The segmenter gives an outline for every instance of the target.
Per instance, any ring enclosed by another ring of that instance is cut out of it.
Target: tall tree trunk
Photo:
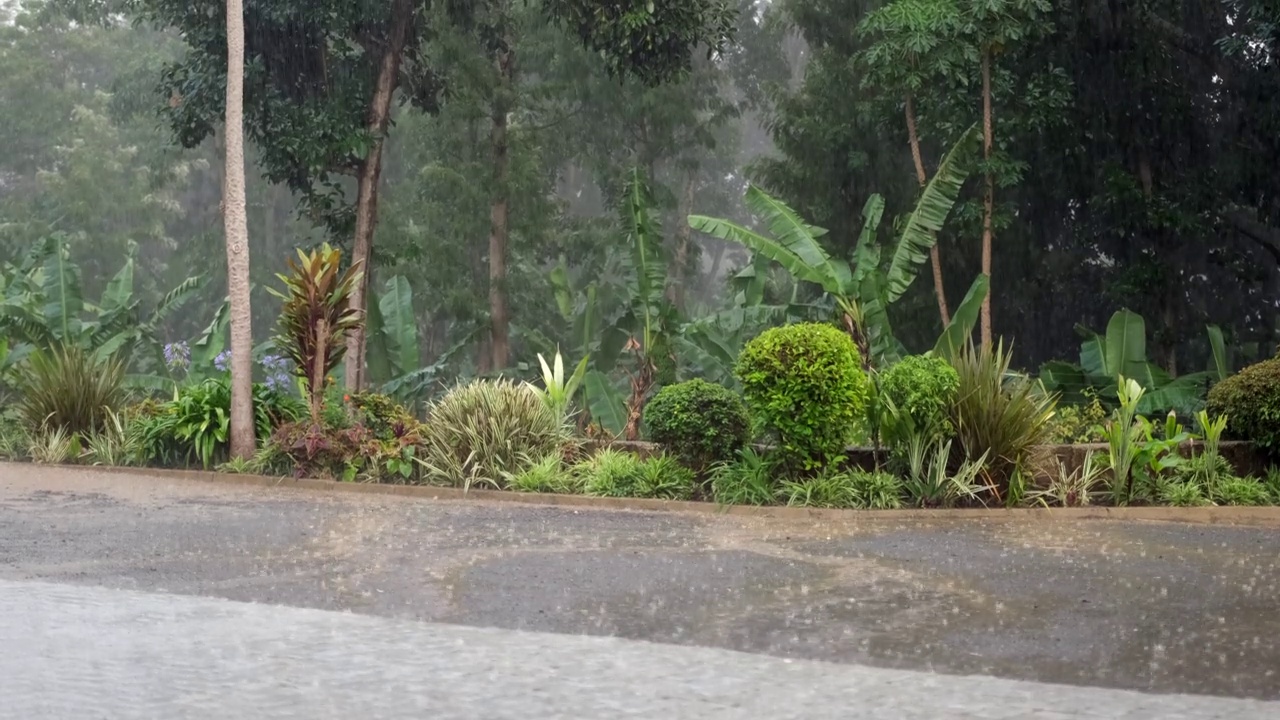
[[[512,36],[508,32],[504,37],[504,48],[496,57],[499,85],[495,93],[492,109],[491,143],[493,166],[493,191],[491,211],[491,229],[489,241],[489,289],[492,367],[499,371],[509,366],[509,327],[510,319],[507,294],[507,260],[509,240],[509,193],[510,167],[508,133],[508,118],[512,97],[514,50]]]
[[[367,301],[367,289],[372,267],[370,261],[372,241],[377,221],[378,186],[382,167],[382,151],[390,119],[392,99],[398,83],[401,60],[413,13],[413,0],[394,0],[391,10],[391,26],[381,60],[373,96],[370,102],[367,125],[371,140],[367,156],[360,165],[356,205],[353,262],[360,262],[363,270],[354,284],[349,305],[363,316]],[[358,391],[364,387],[366,356],[366,327],[363,321],[348,333],[345,367],[346,387],[351,391]]]
[[[982,59],[983,133],[983,159],[988,163],[985,174],[983,231],[981,265],[982,273],[991,278],[993,230],[994,196],[994,179],[989,165],[993,150],[993,133],[991,75],[991,48],[985,48]],[[995,292],[993,286],[985,297],[981,309],[981,342],[984,347],[992,345],[991,295]]]
[[[244,27],[242,0],[226,0],[227,70],[225,112],[226,141],[223,209],[228,271],[228,294],[230,319],[231,371],[230,446],[232,457],[248,459],[256,452],[254,417],[252,403],[252,323],[250,289],[250,269],[245,182],[243,121]]]
[[[686,178],[677,209],[677,226],[675,251],[671,267],[668,275],[671,280],[668,296],[674,306],[681,311],[685,310],[689,271],[688,267],[692,234],[692,229],[688,222],[688,217],[691,213],[696,187],[696,175],[691,172]]]
[[[918,181],[920,187],[924,188],[928,179],[921,152],[913,99],[912,94],[907,94],[905,98],[905,110],[909,141]],[[930,251],[930,255],[935,293],[943,327],[950,324],[950,316],[946,296],[940,256],[940,250],[937,243],[936,233],[931,233],[935,239]]]

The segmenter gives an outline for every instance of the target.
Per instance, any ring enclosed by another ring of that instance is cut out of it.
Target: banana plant
[[[1209,384],[1229,374],[1221,330],[1215,326],[1209,326],[1208,331],[1214,366],[1211,370],[1183,375],[1175,378],[1148,359],[1145,321],[1140,314],[1122,308],[1111,316],[1105,335],[1094,332],[1083,326],[1076,327],[1084,339],[1080,347],[1079,364],[1060,361],[1050,361],[1041,367],[1040,376],[1046,390],[1060,393],[1066,402],[1085,402],[1085,396],[1091,394],[1115,405],[1121,377],[1137,382],[1144,391],[1136,411],[1144,415],[1164,414],[1170,410],[1191,413],[1201,405]]]
[[[914,280],[958,198],[959,192],[975,163],[978,132],[972,127],[945,157],[904,224],[887,266],[881,263],[882,250],[876,241],[884,210],[883,197],[872,194],[862,210],[863,225],[851,262],[829,256],[819,241],[828,231],[805,222],[793,209],[752,184],[743,199],[750,210],[767,225],[770,235],[765,235],[726,220],[697,215],[687,218],[693,229],[738,244],[782,266],[798,280],[819,286],[837,309],[839,318],[859,345],[865,363],[891,364],[905,353],[893,334],[887,308],[902,296]],[[978,280],[969,292],[985,294],[985,282]],[[964,329],[958,325],[955,332],[943,334],[952,338]]]
[[[108,283],[97,303],[87,302],[83,296],[79,266],[71,258],[66,235],[51,235],[34,244],[19,266],[6,265],[0,275],[0,329],[12,342],[14,355],[23,356],[33,348],[47,348],[57,345],[75,345],[99,359],[117,355],[127,362],[150,362],[156,369],[164,366],[160,336],[165,320],[182,306],[202,286],[202,278],[189,277],[167,293],[149,313],[143,311],[141,301],[134,293],[137,245],[130,243],[123,265]]]
[[[387,280],[384,293],[375,301],[368,304],[368,361],[371,379],[375,382],[386,383],[419,370],[421,366],[420,339],[411,286],[406,277],[398,275]]]

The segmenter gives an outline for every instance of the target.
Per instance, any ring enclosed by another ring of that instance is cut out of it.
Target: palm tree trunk
[[[363,315],[367,300],[367,289],[372,267],[370,261],[372,241],[377,221],[378,186],[382,167],[382,151],[390,120],[392,98],[398,84],[401,60],[413,14],[412,0],[395,0],[391,9],[391,27],[384,50],[368,115],[368,129],[371,141],[367,156],[360,165],[356,205],[353,262],[359,262],[364,271],[355,282],[350,301],[351,307]],[[345,379],[348,390],[355,392],[361,390],[365,384],[366,330],[363,322],[348,333],[345,363]]]
[[[489,288],[492,368],[500,371],[509,366],[509,329],[510,317],[507,299],[507,260],[509,240],[509,183],[510,167],[508,129],[508,117],[511,101],[514,56],[513,37],[509,33],[504,36],[505,49],[499,52],[495,61],[500,81],[493,101],[490,138],[492,152],[494,185],[491,208],[491,229],[489,241]]]
[[[983,146],[984,160],[987,164],[985,175],[983,232],[981,265],[983,274],[991,278],[993,229],[994,195],[994,179],[989,165],[993,150],[993,133],[990,52],[988,47],[982,55],[983,135]],[[993,286],[984,299],[981,310],[981,342],[984,347],[992,346],[991,296],[995,290]]]
[[[252,323],[250,291],[250,269],[245,182],[243,121],[244,27],[242,0],[226,0],[227,66],[225,117],[226,136],[223,210],[228,269],[228,286],[231,356],[231,387],[230,448],[233,457],[247,459],[256,452],[254,418],[252,404]]]
[[[922,157],[912,94],[907,94],[905,98],[905,111],[910,145],[919,185],[922,189],[927,183],[927,176]],[[935,293],[943,327],[950,325],[950,316],[946,297],[939,250],[936,233],[931,233],[935,239],[930,251],[930,255]]]

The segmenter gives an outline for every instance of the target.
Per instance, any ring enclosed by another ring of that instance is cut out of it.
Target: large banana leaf
[[[1174,410],[1184,415],[1189,415],[1202,407],[1206,391],[1213,376],[1209,371],[1181,376],[1175,379],[1169,380],[1144,394],[1138,404],[1137,410],[1140,414],[1149,415]]]
[[[989,291],[989,276],[980,273],[974,280],[960,305],[956,308],[951,321],[940,336],[934,348],[934,353],[949,360],[957,356],[969,341],[979,318],[981,306]]]
[[[829,292],[840,293],[840,285],[834,271],[834,266],[829,257],[817,240],[828,232],[824,229],[809,225],[802,220],[797,213],[784,203],[751,184],[746,191],[745,202],[749,209],[764,220],[776,240],[793,253],[808,267],[818,269],[826,280],[822,284]]]
[[[1042,365],[1040,372],[1040,380],[1047,391],[1058,393],[1064,403],[1079,403],[1085,400],[1084,391],[1091,387],[1091,383],[1080,366],[1071,363],[1060,361],[1050,361]]]
[[[78,341],[81,322],[79,316],[84,306],[81,291],[79,268],[71,259],[63,237],[55,236],[45,240],[51,246],[45,262],[43,291],[44,299],[43,315],[46,323],[58,340],[65,342]]]
[[[653,331],[665,300],[666,282],[666,262],[662,255],[661,230],[652,212],[653,200],[649,190],[638,169],[633,169],[623,209],[623,223],[628,232],[630,249],[631,271],[628,281],[631,294],[631,306],[645,333],[645,347],[646,351],[651,341],[649,334]]]
[[[867,275],[878,271],[881,257],[881,249],[876,240],[876,235],[881,222],[886,203],[880,194],[872,194],[865,203],[862,211],[863,225],[852,259],[853,267],[850,281],[853,291],[861,287]]]
[[[929,252],[936,242],[936,235],[943,227],[975,163],[979,133],[976,125],[969,129],[948,153],[923,191],[904,228],[895,250],[887,275],[887,298],[890,303],[897,301],[914,280],[921,264],[927,260]]]
[[[797,279],[816,284],[833,293],[841,292],[829,258],[809,230],[809,226],[798,220],[788,207],[786,214],[764,219],[772,227],[776,223],[786,231],[787,242],[762,235],[729,221],[698,215],[689,215],[688,222],[693,229],[723,240],[737,243],[779,264]],[[787,208],[784,204],[771,198],[761,190],[753,186],[748,189],[748,205],[762,215],[772,209]]]
[[[1219,326],[1215,325],[1207,326],[1213,364],[1211,370],[1214,381],[1219,382],[1226,379],[1231,373],[1230,365],[1228,360],[1223,332]]]
[[[1107,376],[1113,380],[1121,376],[1132,378],[1140,378],[1145,374],[1148,363],[1146,352],[1145,321],[1141,316],[1124,308],[1114,314],[1107,327],[1104,361],[1104,368]],[[1152,385],[1143,385],[1150,390]]]
[[[130,241],[124,264],[108,284],[99,303],[100,311],[105,314],[128,306],[132,300],[135,269],[135,258],[137,247],[136,243]]]
[[[393,369],[393,375],[404,374],[417,368],[421,363],[417,323],[414,313],[412,291],[408,280],[403,276],[394,276],[387,281],[386,291],[377,303],[382,317],[387,348]]]
[[[621,434],[626,427],[627,415],[624,396],[611,382],[607,375],[593,369],[584,377],[583,390],[587,406],[592,418],[607,431],[615,436]]]
[[[370,382],[374,384],[383,384],[387,382],[396,374],[392,367],[391,355],[387,344],[386,329],[379,302],[369,302],[367,308],[366,316],[367,338],[367,356],[366,360]]]

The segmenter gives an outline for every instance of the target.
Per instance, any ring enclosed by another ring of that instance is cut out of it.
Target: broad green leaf
[[[1080,358],[1080,364],[1089,378],[1092,384],[1109,386],[1114,384],[1114,377],[1107,371],[1105,355],[1105,340],[1099,335],[1077,325],[1077,330],[1085,334],[1087,338],[1081,343]]]
[[[977,152],[979,134],[977,125],[971,127],[948,153],[923,191],[904,228],[893,255],[887,278],[887,299],[891,303],[897,300],[907,289],[918,274],[919,266],[927,260],[929,252],[936,242],[936,233],[942,229],[968,176],[972,172]]]
[[[1104,361],[1107,376],[1114,378],[1121,376],[1136,378],[1141,382],[1147,362],[1145,330],[1145,323],[1141,315],[1125,309],[1117,312],[1112,316],[1107,328]]]
[[[845,294],[850,296],[860,287],[867,274],[879,271],[880,249],[876,241],[877,232],[882,219],[885,203],[882,195],[872,194],[862,209],[863,225],[853,256],[853,268],[850,286]]]
[[[752,212],[761,217],[768,226],[774,239],[798,258],[806,266],[822,279],[819,283],[828,292],[839,294],[845,289],[841,283],[836,267],[838,263],[834,263],[817,240],[828,232],[824,229],[809,225],[802,220],[797,213],[784,203],[766,193],[756,186],[752,185],[746,190],[745,203]],[[846,276],[849,269],[845,266]]]
[[[388,352],[396,375],[403,374],[415,369],[421,364],[417,321],[414,313],[412,292],[408,280],[403,276],[394,276],[387,281],[386,291],[379,300],[378,304],[382,317]]]
[[[627,415],[623,394],[612,384],[607,376],[600,372],[594,370],[587,373],[584,379],[584,391],[587,406],[593,419],[607,431],[615,436],[621,434],[626,425]]]
[[[980,273],[974,280],[960,305],[956,308],[951,321],[941,334],[934,348],[934,353],[949,360],[956,356],[970,339],[974,328],[978,321],[982,304],[989,291],[989,277]]]
[[[1219,326],[1215,325],[1207,326],[1213,364],[1211,371],[1215,381],[1220,382],[1230,376],[1230,365],[1228,361],[1223,332]]]
[[[1178,377],[1153,390],[1146,393],[1139,402],[1137,408],[1139,413],[1149,415],[1175,410],[1183,415],[1188,415],[1202,407],[1206,391],[1213,377],[1211,372],[1201,372]]]
[[[135,265],[136,243],[130,241],[125,263],[108,284],[103,294],[99,305],[101,312],[107,313],[125,306],[132,299]]]
[[[1069,403],[1082,402],[1084,398],[1084,390],[1092,386],[1081,367],[1071,363],[1060,361],[1050,361],[1041,366],[1039,378],[1046,391],[1059,393],[1064,401]]]
[[[79,341],[80,321],[79,316],[84,306],[81,291],[79,269],[71,260],[64,239],[59,235],[46,240],[53,245],[53,251],[48,255],[44,268],[44,282],[43,291],[45,302],[43,313],[45,321],[57,339],[67,343]]]
[[[396,373],[392,366],[391,352],[388,347],[386,329],[379,302],[368,302],[366,319],[367,325],[367,340],[366,361],[371,382],[377,384],[387,383],[392,377],[403,373]]]

